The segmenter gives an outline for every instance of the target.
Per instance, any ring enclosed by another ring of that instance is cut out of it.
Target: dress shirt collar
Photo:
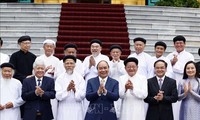
[[[160,81],[158,80],[162,79],[162,83],[164,81],[165,77],[164,75],[162,78],[160,78],[161,77],[156,76],[158,82]]]
[[[43,78],[44,77],[38,78],[35,76],[35,80],[37,84],[39,82],[36,80],[40,79],[42,81],[40,81],[42,84]]]
[[[102,79],[99,75],[99,81],[101,84],[101,80],[104,79],[104,86],[107,81],[107,78],[109,77],[103,78]]]

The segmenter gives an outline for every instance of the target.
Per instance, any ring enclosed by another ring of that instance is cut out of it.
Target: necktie
[[[161,90],[162,84],[162,79],[159,79],[159,86]]]
[[[36,80],[38,81],[38,86],[41,86],[41,79]]]
[[[103,78],[101,81],[101,85],[102,83],[104,86],[105,80]]]

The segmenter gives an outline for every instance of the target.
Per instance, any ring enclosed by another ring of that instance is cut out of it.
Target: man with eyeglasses
[[[32,73],[33,67],[32,67],[34,60],[35,62],[36,57],[37,56],[30,52],[29,52],[31,45],[31,40],[30,36],[21,36],[18,40],[18,45],[20,46],[20,50],[16,52],[15,52],[11,55],[10,60],[11,61],[8,61],[14,65],[16,69],[15,73],[13,77],[21,81],[21,83],[23,83],[23,79],[24,79],[29,76],[33,74]]]
[[[29,52],[31,45],[31,40],[30,36],[21,36],[18,40],[18,45],[20,46],[20,50],[16,52],[15,52],[11,55],[10,60],[9,62],[13,64],[15,67],[15,73],[13,77],[14,78],[18,79],[22,84],[23,82],[23,80],[28,77],[32,76],[33,64],[36,58],[36,55],[32,54],[34,53]],[[21,108],[21,114],[23,118],[23,105]]]

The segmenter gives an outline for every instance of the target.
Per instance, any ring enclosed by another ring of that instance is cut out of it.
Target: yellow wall
[[[112,4],[119,4],[134,5],[145,5],[145,0],[112,0]],[[34,3],[66,3],[69,1],[67,0],[34,0]]]
[[[112,0],[112,4],[119,4],[132,5],[145,5],[145,0]]]
[[[54,3],[67,3],[69,1],[67,0],[34,0],[34,3],[51,3],[49,4]]]

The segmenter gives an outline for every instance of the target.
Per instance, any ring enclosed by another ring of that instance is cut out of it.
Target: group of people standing
[[[138,37],[133,40],[134,44],[135,53],[129,55],[127,59],[123,60],[119,59],[124,50],[118,45],[111,45],[110,50],[111,61],[108,56],[101,54],[102,46],[102,41],[98,39],[91,40],[90,45],[91,55],[87,56],[83,61],[79,60],[76,56],[78,49],[76,44],[71,43],[64,46],[64,58],[61,60],[53,56],[56,45],[55,41],[48,39],[43,42],[44,55],[37,56],[29,51],[31,46],[31,36],[23,36],[18,39],[20,50],[14,53],[9,57],[8,55],[1,53],[0,78],[0,120],[7,120],[69,120],[144,120],[200,120],[200,62],[195,63],[193,55],[185,50],[186,41],[185,37],[180,35],[173,38],[174,46],[176,50],[165,57],[164,53],[167,47],[166,43],[162,41],[156,42],[154,47],[155,51],[155,57],[144,52],[146,41],[144,38]],[[1,39],[1,47],[3,42]],[[200,48],[198,52],[200,56]]]

